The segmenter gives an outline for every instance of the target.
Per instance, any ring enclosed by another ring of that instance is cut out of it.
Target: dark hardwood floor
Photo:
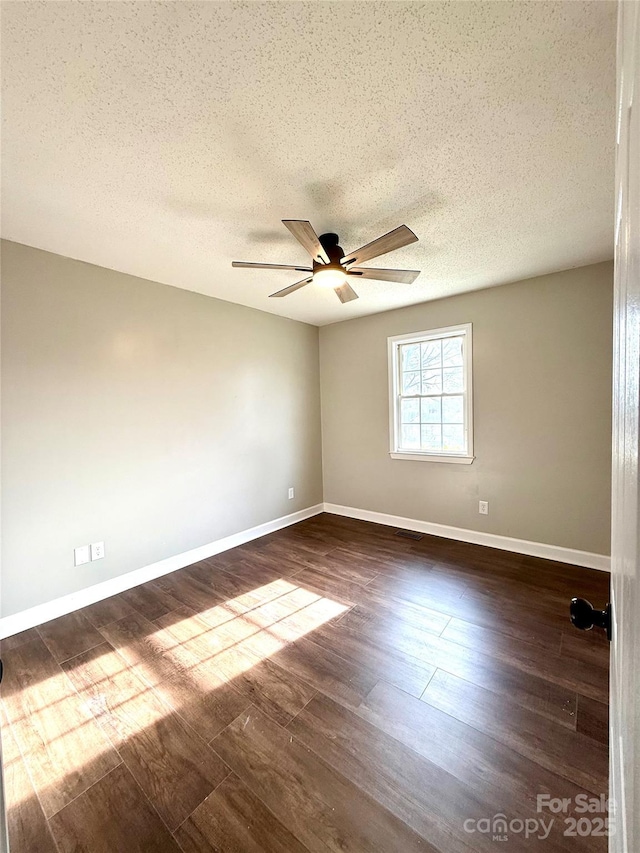
[[[462,853],[498,849],[503,824],[491,825],[496,815],[507,821],[508,851],[606,851],[606,836],[572,831],[570,818],[581,819],[579,794],[591,798],[607,793],[608,644],[601,633],[578,633],[568,622],[568,600],[577,593],[602,606],[609,599],[607,574],[424,535],[418,542],[396,536],[394,529],[323,514],[3,641],[2,732],[12,853],[301,853],[305,851]],[[539,794],[567,800],[564,812],[538,811]]]

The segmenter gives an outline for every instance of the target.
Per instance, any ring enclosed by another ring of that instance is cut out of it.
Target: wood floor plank
[[[450,774],[366,721],[324,696],[318,694],[288,726],[288,730],[336,770],[358,786],[439,850],[453,851],[495,850],[491,837],[473,839],[464,830],[460,816],[473,820],[486,816],[489,805]]]
[[[467,587],[464,597],[471,597],[475,595],[491,596],[497,598],[506,597],[509,601],[526,608],[527,603],[535,597],[538,603],[543,602],[546,608],[566,617],[568,609],[567,603],[575,593],[575,586],[559,577],[555,579],[538,577],[529,577],[518,567],[513,567],[507,576],[494,576],[485,570],[466,577]]]
[[[219,623],[215,627],[211,626],[197,613],[189,608],[183,608],[155,621],[155,625],[162,629],[156,634],[156,642],[178,661],[188,666],[191,660],[197,663],[211,659],[223,651],[260,632],[260,627],[250,618],[245,618],[245,613],[235,614],[233,618]]]
[[[31,628],[0,640],[0,655],[8,652],[22,644],[33,640],[40,639],[40,636],[36,628]]]
[[[601,670],[607,670],[609,666],[610,646],[603,632],[593,629],[589,631],[580,631],[568,625],[566,630],[562,632],[561,645],[561,657],[570,661],[578,661],[589,666],[594,666]]]
[[[536,806],[538,794],[546,794],[574,802],[577,795],[592,796],[587,790],[537,764],[480,731],[384,682],[379,682],[357,709],[355,713],[450,773],[488,802],[495,813],[506,813],[519,817],[540,818]],[[570,838],[569,850],[606,852],[606,838]],[[564,826],[557,824],[554,831],[555,842],[561,845]]]
[[[225,601],[220,595],[216,593],[207,585],[181,571],[177,571],[164,576],[156,580],[155,585],[184,605],[189,607],[201,614],[206,611],[217,607]]]
[[[316,562],[316,567],[325,573],[339,579],[363,585],[367,584],[377,577],[380,567],[369,560],[352,558],[343,550],[337,549],[331,551]]]
[[[257,587],[268,584],[275,580],[282,579],[287,579],[291,572],[283,571],[283,567],[280,559],[275,560],[265,558],[261,552],[259,560],[252,556],[251,558],[244,557],[232,567],[233,569],[223,568],[222,570],[233,577],[254,583]]]
[[[319,592],[321,595],[351,604],[368,600],[367,588],[360,584],[327,574],[315,567],[306,567],[293,576],[296,584],[310,590]]]
[[[365,608],[392,614],[399,610],[405,613],[412,611],[419,614],[422,609],[439,612],[447,616],[459,618],[473,624],[482,625],[513,637],[530,641],[543,632],[557,632],[567,629],[567,612],[560,616],[546,611],[542,606],[529,602],[527,607],[512,605],[507,597],[491,596],[482,596],[475,599],[438,594],[422,594],[419,603],[395,598],[391,595],[376,595],[370,590],[368,600],[361,603]]]
[[[607,704],[596,701],[583,696],[578,696],[577,707],[577,731],[607,746],[609,741],[609,708]]]
[[[154,686],[160,697],[174,709],[203,740],[210,741],[244,710],[251,704],[252,700],[244,694],[238,691],[233,684],[216,674],[209,663],[205,663],[186,672],[180,672],[170,679],[160,682]]]
[[[404,566],[396,567],[390,566],[386,573],[380,574],[367,585],[368,589],[375,591],[383,595],[389,595],[396,599],[405,600],[419,604],[435,596],[456,600],[466,593],[468,586],[467,581],[441,573],[433,572],[430,568],[426,570],[422,567]]]
[[[287,638],[300,636],[300,628],[290,635],[291,626],[288,620],[298,618],[321,606],[324,602],[313,595],[309,605],[309,596],[294,588],[293,592],[250,611],[246,611],[212,629],[208,628],[194,613],[188,618],[175,621],[173,613],[156,621],[181,647],[172,653],[184,668],[183,674],[170,680],[172,689],[178,682],[192,692],[199,690],[199,678],[208,690],[217,678],[219,684],[227,684],[281,724],[288,722],[314,695],[315,689],[297,676],[269,660],[268,655],[283,646]],[[284,631],[285,641],[278,639],[278,631]],[[163,694],[168,688],[167,684],[162,687]],[[195,686],[189,688],[189,681]]]
[[[2,714],[1,728],[2,748],[1,757],[4,775],[7,823],[12,853],[57,853],[57,848],[50,832],[48,824],[10,727]]]
[[[303,549],[319,555],[324,555],[338,545],[341,540],[333,534],[327,531],[321,532],[317,532],[310,525],[300,530],[293,526],[284,530],[282,535],[277,538],[286,545],[298,546]]]
[[[155,585],[152,581],[138,586],[121,593],[122,599],[145,618],[151,621],[179,607],[181,603]]]
[[[178,682],[185,685],[192,693],[200,689],[197,681],[202,675],[203,683],[207,688],[215,681],[229,685],[278,722],[285,724],[310,700],[316,689],[295,673],[279,666],[268,658],[286,645],[287,640],[279,637],[275,629],[296,613],[277,622],[269,623],[263,606],[256,610],[243,613],[213,629],[209,629],[195,617],[180,620],[171,625],[167,624],[174,614],[169,614],[156,622],[166,625],[165,632],[174,639],[176,644],[171,654],[179,666],[181,675],[175,676],[168,682],[147,678],[164,692]],[[305,607],[298,611],[302,613],[312,608]],[[195,684],[192,688],[188,687],[189,680]],[[262,619],[254,616],[261,611]],[[322,599],[311,604],[323,604]],[[153,666],[154,660],[149,660],[149,666]],[[294,632],[293,636],[298,637],[300,632]]]
[[[129,702],[134,702],[143,696],[152,692],[151,686],[138,677],[134,671],[109,643],[104,643],[62,664],[62,668],[89,710],[100,723],[110,739],[116,746],[126,737],[127,723],[122,728],[118,723],[118,714],[124,713]],[[132,717],[131,724],[135,723]]]
[[[541,667],[549,655],[559,656],[561,644],[562,632],[558,630],[543,633],[538,629],[534,631],[530,625],[529,630],[529,639],[522,637],[515,637],[501,631],[500,624],[490,627],[483,625],[478,625],[459,618],[453,617],[441,634],[443,639],[450,640],[466,647],[476,649],[503,659],[515,648],[525,649],[531,658],[539,662]]]
[[[103,600],[83,608],[82,613],[95,628],[99,628],[111,622],[119,620],[130,615],[134,612],[130,604],[119,594]]]
[[[372,606],[357,605],[351,608],[344,616],[340,618],[340,622],[356,630],[364,630],[372,624],[381,632],[392,638],[413,628],[440,636],[451,620],[450,616],[440,612],[421,607],[404,607],[399,604],[389,609]]]
[[[529,590],[525,589],[520,585],[504,585],[497,583],[488,588],[477,585],[475,589],[468,587],[462,598],[473,607],[482,607],[488,604],[500,604],[507,602],[506,609],[515,615],[524,613],[533,614],[547,619],[562,620],[566,626],[570,599],[569,596],[552,595],[546,594],[534,586]]]
[[[365,667],[358,666],[303,637],[287,645],[272,655],[271,659],[283,668],[296,675],[314,687],[348,707],[357,707],[373,688],[378,680],[377,674]]]
[[[423,694],[422,700],[487,734],[517,752],[560,776],[565,777],[598,795],[607,790],[608,760],[607,751],[599,744],[577,732],[569,732],[551,721],[542,721],[539,716],[509,700],[505,696],[500,697],[439,669]]]
[[[412,568],[424,572],[431,571],[434,566],[433,562],[397,548],[397,544],[400,540],[396,538],[395,544],[385,543],[378,545],[367,544],[368,548],[362,549],[354,539],[347,540],[338,547],[328,553],[319,565],[326,564],[328,560],[361,570],[364,570],[385,576],[399,570]]]
[[[441,668],[501,695],[505,695],[522,705],[575,730],[576,700],[575,692],[551,683],[540,675],[541,667],[529,666],[534,674],[495,660],[481,652],[461,646],[410,625],[370,620],[354,629],[345,617],[336,624],[326,625],[313,634],[312,639],[355,661],[370,659],[369,666],[377,671],[381,680],[394,684],[412,695],[421,696],[420,685],[424,689],[436,668]],[[379,664],[386,659],[389,663],[386,672]]]
[[[38,639],[21,645],[7,653],[3,660],[5,673],[2,688],[2,700],[13,731],[46,816],[51,816],[121,762],[120,757],[102,732],[64,672],[59,667],[42,641]]]
[[[343,853],[380,853],[406,853],[435,850],[401,821],[303,746],[284,729],[253,708],[246,711],[213,741],[214,748],[244,783],[294,836],[311,851],[339,851]]]
[[[609,599],[610,585],[610,576],[608,572],[582,567],[531,556],[522,555],[521,567],[525,574],[535,577],[543,575],[568,581],[571,585],[571,595],[580,594],[580,590],[592,590],[603,597],[605,601]]]
[[[142,614],[135,612],[128,616],[104,626],[100,630],[101,634],[120,654],[129,666],[151,683],[157,683],[168,679],[178,674],[182,669],[178,659],[171,654],[182,645],[178,640],[170,641],[159,626],[145,618]],[[184,618],[180,610],[180,619]]]
[[[144,796],[128,770],[123,765],[109,773],[54,816],[50,823],[61,853],[139,853],[180,853],[180,849],[170,833]]]
[[[268,659],[268,655],[281,648],[285,643],[278,639],[274,629],[281,623],[272,618],[283,612],[290,612],[292,603],[291,598],[281,610],[272,602],[254,610],[243,613],[213,629],[206,629],[199,634],[191,629],[197,618],[179,624],[180,634],[173,625],[166,628],[181,644],[179,651],[172,652],[184,668],[180,675],[157,685],[163,694],[180,684],[182,693],[192,692],[193,710],[199,713],[203,710],[202,701],[196,700],[194,687],[200,683],[199,693],[209,696],[214,684],[230,686],[283,726],[302,708],[317,691],[302,679]],[[224,703],[225,712],[236,709],[238,702]],[[212,704],[218,709],[218,696],[206,699],[208,705]],[[203,730],[208,734],[209,726],[203,726],[200,719],[197,730]],[[170,619],[170,614],[157,622],[163,625]],[[299,604],[302,597],[296,596],[293,603]],[[189,665],[189,660],[200,663]],[[217,731],[205,739],[210,740]]]
[[[38,627],[38,631],[48,649],[57,662],[61,662],[98,645],[103,641],[103,637],[90,622],[82,611],[76,611],[42,624]]]
[[[273,637],[284,642],[292,642],[301,637],[314,634],[321,626],[335,622],[343,616],[347,609],[345,605],[326,597],[318,597],[307,605],[282,616],[264,629]],[[245,614],[245,619],[255,621],[257,615],[260,619],[266,611],[261,608]],[[304,598],[308,599],[315,595],[310,591],[303,588],[297,591],[296,600]],[[282,602],[285,607],[287,602]]]
[[[302,611],[322,598],[319,594],[292,585],[292,589],[279,597],[258,607],[244,613],[244,617],[260,627],[267,629],[298,612]],[[338,616],[338,619],[344,614],[343,610]]]
[[[312,567],[324,564],[326,559],[325,555],[318,555],[299,547],[296,543],[285,543],[277,540],[273,540],[263,547],[252,547],[254,543],[247,543],[242,549],[243,553],[241,562],[247,565],[261,565],[268,568],[276,567],[281,577],[289,577],[306,566]],[[225,567],[229,571],[235,571],[235,567]]]
[[[255,853],[306,853],[307,850],[242,782],[233,772],[220,785],[174,833],[184,853]]]
[[[228,773],[228,769],[206,744],[158,694],[152,687],[141,680],[114,650],[102,647],[75,658],[66,664],[69,676],[86,698],[93,713],[118,750],[128,768],[167,826],[173,830],[200,804]]]
[[[309,638],[313,643],[339,655],[350,661],[357,666],[366,666],[380,679],[385,680],[418,697],[422,694],[434,673],[436,667],[420,660],[405,655],[392,649],[389,645],[385,646],[373,642],[361,632],[353,631],[339,623],[320,625]]]
[[[223,599],[227,607],[233,608],[234,612],[242,612],[259,606],[282,595],[291,588],[278,572],[271,571],[267,577],[262,576],[259,581],[248,572],[244,577],[242,573],[232,574],[210,566],[204,567],[189,567],[183,571],[208,586]]]
[[[464,577],[470,590],[484,591],[489,594],[499,595],[502,590],[515,598],[530,597],[534,594],[548,599],[556,599],[561,598],[564,603],[576,594],[579,588],[583,594],[589,595],[602,588],[598,582],[603,574],[583,569],[572,572],[570,567],[543,561],[545,568],[538,565],[531,569],[525,562],[524,556],[518,559],[508,552],[504,552],[500,560],[495,557],[477,556],[471,561],[457,561],[452,565],[450,554],[448,562],[435,564],[435,571],[441,569],[448,575],[454,574]]]
[[[254,663],[235,675],[231,682],[236,689],[260,710],[282,725],[288,723],[307,703],[316,694],[317,690],[300,678],[284,669],[269,658]]]
[[[563,654],[555,653],[545,647],[544,639],[540,644],[503,637],[500,632],[464,623],[460,620],[453,620],[441,636],[443,640],[449,639],[468,648],[481,649],[487,654],[534,675],[543,677],[548,681],[572,691],[584,694],[600,701],[608,701],[609,684],[608,671],[608,662],[592,660],[586,667],[584,660],[571,654],[566,649]]]

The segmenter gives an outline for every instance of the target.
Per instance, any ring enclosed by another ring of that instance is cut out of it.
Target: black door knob
[[[573,625],[580,630],[589,630],[595,627],[599,627],[605,630],[609,640],[611,640],[611,607],[609,602],[603,610],[596,610],[589,601],[581,598],[572,598],[570,606],[570,618]]]

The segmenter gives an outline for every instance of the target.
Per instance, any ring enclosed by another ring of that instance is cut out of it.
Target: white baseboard
[[[441,537],[610,572],[610,557],[593,553],[471,530],[324,502],[229,536],[67,595],[0,619],[0,639],[8,637],[187,566],[318,514],[325,512]]]
[[[337,505],[324,502],[325,512],[371,522],[446,538],[499,549],[604,571],[610,571],[611,560],[609,556],[541,543],[434,523],[367,510]]]
[[[323,503],[313,506],[279,518],[190,550],[53,600],[0,619],[0,639],[10,636],[104,599],[212,556],[296,523],[323,512]]]

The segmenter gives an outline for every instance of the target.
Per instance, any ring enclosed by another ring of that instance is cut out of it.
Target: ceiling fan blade
[[[291,265],[271,264],[247,262],[233,261],[231,266],[234,268],[245,268],[268,269],[279,269],[292,270],[304,272],[311,272],[312,268],[308,267]]]
[[[357,250],[346,255],[341,262],[344,264],[361,263],[400,248],[414,242],[418,241],[418,237],[405,225],[402,225]]]
[[[311,277],[302,280],[279,291],[274,293],[270,294],[270,298],[275,297],[283,297],[288,295],[305,286],[310,283],[313,279]]]
[[[359,298],[358,295],[348,283],[343,284],[334,288],[336,294],[340,300],[342,304]]]
[[[419,275],[421,271],[411,270],[405,270],[383,269],[371,268],[349,267],[349,275],[357,275],[361,278],[411,284]]]
[[[320,261],[326,264],[331,262],[315,231],[309,221],[291,220],[281,220],[284,224],[315,261]]]

